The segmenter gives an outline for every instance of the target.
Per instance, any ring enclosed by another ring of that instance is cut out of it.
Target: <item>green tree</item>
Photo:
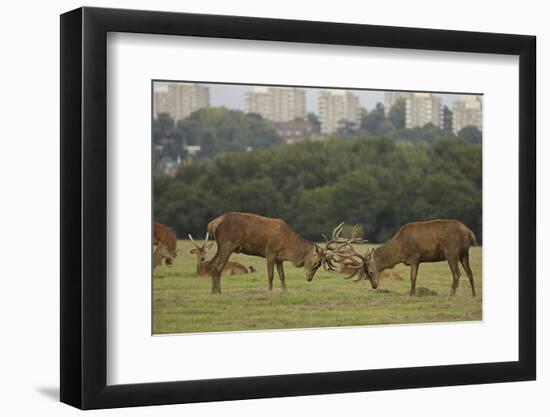
[[[361,128],[368,133],[373,134],[378,134],[380,126],[385,119],[384,111],[384,107],[382,103],[377,103],[375,108],[367,113],[363,113],[361,121]]]
[[[402,225],[408,222],[444,217],[457,218],[473,229],[480,243],[482,238],[482,157],[481,146],[458,139],[450,140],[434,125],[422,128],[397,130],[417,135],[418,140],[396,139],[370,134],[367,141],[359,135],[347,139],[310,142],[238,153],[224,153],[213,158],[182,167],[173,179],[159,174],[154,176],[154,215],[156,220],[174,226],[178,235],[183,237],[190,233],[202,235],[208,222],[221,213],[232,210],[253,212],[274,217],[281,217],[308,239],[319,240],[321,233],[329,233],[335,225],[343,221],[349,224],[359,223],[363,230],[365,238],[373,242],[386,241]]]
[[[473,144],[481,144],[482,142],[482,134],[480,130],[476,127],[474,126],[466,126],[459,131],[457,135],[458,138],[462,139],[467,142]]]
[[[388,115],[390,121],[395,128],[400,129],[405,128],[405,123],[406,103],[405,99],[401,98],[390,108]]]
[[[174,121],[168,113],[159,113],[157,118],[153,120],[153,124],[152,129],[153,138],[160,139],[168,138],[172,135],[175,125]]]
[[[295,195],[293,199],[288,213],[292,226],[302,234],[306,238],[315,241],[321,240],[321,233],[328,235],[334,227],[335,220],[332,215],[331,211],[332,187],[318,187],[310,190],[304,189],[300,189]]]
[[[179,121],[173,136],[183,145],[197,145],[201,146],[200,158],[211,158],[218,154],[225,152],[242,152],[248,149],[268,148],[281,145],[283,142],[270,123],[257,114],[246,114],[240,111],[223,108],[204,108],[193,113],[186,119]]]
[[[312,132],[317,134],[321,132],[321,124],[316,114],[310,111],[307,115],[307,119],[312,129]]]
[[[447,135],[452,135],[453,133],[453,113],[448,106],[445,105],[443,108],[443,132]]]
[[[342,137],[348,137],[353,136],[356,132],[356,126],[354,122],[347,120],[343,119],[338,122],[338,127],[337,134]]]

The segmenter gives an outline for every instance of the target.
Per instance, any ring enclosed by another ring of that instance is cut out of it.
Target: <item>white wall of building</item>
[[[343,90],[325,90],[320,92],[318,100],[319,106],[318,116],[321,124],[321,134],[331,134],[336,132],[341,126],[343,122],[350,122],[356,127],[360,120],[360,107],[358,97],[349,91]]]
[[[482,97],[473,95],[464,95],[454,102],[452,110],[453,112],[453,133],[457,134],[462,129],[469,126],[477,127],[482,132],[482,123],[483,119],[482,114]]]

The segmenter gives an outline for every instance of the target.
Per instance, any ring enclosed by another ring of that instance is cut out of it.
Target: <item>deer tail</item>
[[[469,242],[471,246],[477,246],[477,242],[476,237],[473,231],[469,230],[468,237],[470,242]]]
[[[224,215],[222,215],[213,220],[209,223],[208,222],[207,229],[208,233],[215,239],[216,239],[216,231],[220,223],[223,221]]]

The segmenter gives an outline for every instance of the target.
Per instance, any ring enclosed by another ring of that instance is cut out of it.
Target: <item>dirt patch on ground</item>
[[[417,288],[416,289],[416,296],[420,297],[427,296],[435,296],[440,295],[435,291],[425,287],[419,287]]]

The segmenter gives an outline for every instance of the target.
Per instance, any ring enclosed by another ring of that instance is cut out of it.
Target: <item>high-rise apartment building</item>
[[[430,93],[412,93],[411,98],[407,99],[406,102],[405,127],[407,128],[422,127],[429,123],[442,128],[443,118],[443,110],[441,100],[441,98],[437,97]]]
[[[289,122],[298,119],[305,119],[306,115],[305,90],[296,88],[274,87],[255,87],[253,91],[247,93],[245,99],[245,108],[247,113],[256,113],[262,115],[263,118],[276,122]]]
[[[453,103],[453,133],[457,134],[462,128],[469,126],[477,127],[481,132],[482,128],[482,97],[474,95],[464,95],[458,100]]]
[[[394,105],[401,99],[405,100],[405,128],[421,127],[431,122],[435,126],[441,127],[443,122],[443,112],[441,98],[429,93],[397,92],[385,92],[385,113],[387,117],[389,112]]]
[[[389,92],[385,92],[384,97],[385,95],[385,99],[384,106],[385,115],[387,118],[391,109],[400,99],[407,100],[412,97],[413,93],[409,92],[404,92],[393,91]]]
[[[321,126],[321,134],[331,134],[335,132],[346,122],[351,122],[356,128],[360,121],[360,111],[359,98],[350,92],[343,90],[325,90],[320,92],[318,100],[319,110],[319,119]]]
[[[160,113],[167,113],[173,118],[175,122],[184,119],[194,112],[202,108],[209,107],[210,103],[210,99],[209,88],[200,84],[188,83],[155,83],[153,93],[153,108],[154,118],[157,118]]]

